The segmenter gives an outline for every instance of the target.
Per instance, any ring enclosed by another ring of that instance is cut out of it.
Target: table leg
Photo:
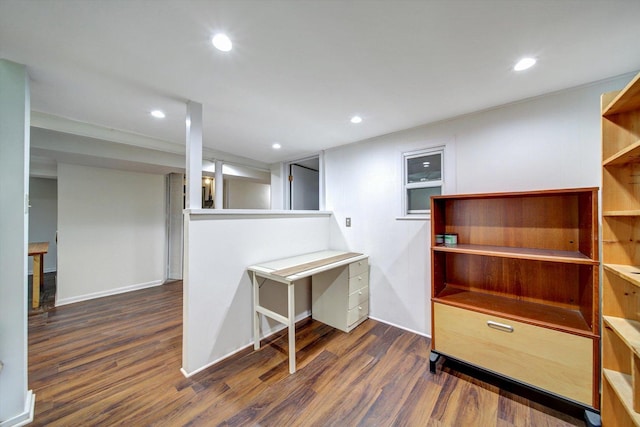
[[[288,285],[288,321],[289,323],[288,328],[289,350],[289,370],[291,374],[296,373],[296,357],[295,334],[295,303],[294,286],[296,286],[292,283]]]
[[[32,289],[32,308],[37,309],[40,304],[40,287],[42,282],[43,276],[42,254],[35,254],[33,257],[33,266]]]
[[[256,276],[256,272],[252,272],[253,292],[253,330],[254,346],[254,350],[260,349],[260,318],[257,309],[259,305],[259,287]]]

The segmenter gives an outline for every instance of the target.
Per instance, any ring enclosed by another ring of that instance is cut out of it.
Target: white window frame
[[[446,146],[441,145],[416,151],[411,151],[402,153],[402,218],[429,219],[431,216],[431,209],[417,210],[409,210],[408,202],[409,204],[408,190],[416,188],[420,188],[441,187],[441,194],[445,194],[445,158]],[[429,181],[408,183],[408,173],[407,162],[411,159],[418,157],[427,156],[434,154],[440,154],[440,166],[442,170],[439,181]]]

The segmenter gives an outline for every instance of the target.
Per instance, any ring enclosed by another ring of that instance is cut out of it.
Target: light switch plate
[[[346,227],[351,227],[351,219],[352,218],[348,217],[346,219]]]

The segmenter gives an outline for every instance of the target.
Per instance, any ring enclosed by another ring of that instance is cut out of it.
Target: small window
[[[444,146],[439,148],[404,154],[404,208],[405,214],[426,214],[430,213],[430,197],[434,195],[441,195],[444,183],[443,178],[443,166]]]

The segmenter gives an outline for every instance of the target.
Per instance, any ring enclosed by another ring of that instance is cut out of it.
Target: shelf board
[[[640,210],[609,210],[607,211],[603,211],[603,217],[640,217]]]
[[[632,395],[632,376],[608,369],[603,369],[603,375],[605,379],[611,386],[628,414],[636,425],[640,425],[640,414],[633,410]]]
[[[637,355],[640,357],[640,322],[629,319],[610,316],[603,316],[603,319],[612,329],[625,344],[628,347]]]
[[[639,266],[612,264],[607,263],[603,265],[603,269],[612,273],[636,286],[640,287],[640,268]]]
[[[608,105],[603,111],[602,116],[608,116],[623,113],[630,111],[635,110],[640,108],[640,74],[638,74]]]
[[[593,332],[585,320],[580,311],[556,306],[519,300],[512,298],[472,291],[451,285],[447,285],[437,296],[433,297],[433,301],[501,317],[562,331],[590,337],[594,336]]]
[[[436,251],[458,253],[499,257],[524,259],[531,260],[577,264],[597,265],[598,261],[592,259],[579,252],[543,249],[481,245],[458,244],[455,246],[449,246],[439,245],[431,247]]]
[[[603,160],[603,166],[618,166],[623,165],[629,163],[636,162],[640,161],[640,139],[634,143],[628,146],[607,159]]]

